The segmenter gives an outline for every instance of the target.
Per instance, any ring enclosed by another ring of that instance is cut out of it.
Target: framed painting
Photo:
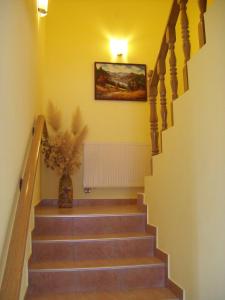
[[[116,100],[135,101],[147,101],[146,75],[146,65],[142,64],[111,63],[101,62],[95,62],[95,100]]]

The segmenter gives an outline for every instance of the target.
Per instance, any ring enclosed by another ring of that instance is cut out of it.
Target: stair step
[[[137,203],[137,199],[74,199],[73,201],[73,205],[74,207],[83,206],[101,206],[122,205],[136,205]],[[58,200],[56,199],[43,199],[39,204],[38,206],[40,207],[44,207],[48,206],[53,207],[57,207],[58,203]]]
[[[48,240],[44,239],[39,239],[33,240],[32,247],[33,251],[32,252],[31,262],[51,260],[85,260],[103,258],[110,258],[135,257],[142,256],[152,256],[154,248],[154,237],[147,233],[143,233],[130,236],[131,235],[105,235],[104,237],[96,235],[91,236],[88,238],[81,237],[75,238],[76,237],[69,238],[61,237],[61,239],[54,237]]]
[[[153,266],[163,266],[166,264],[158,258],[153,256],[151,257],[125,258],[103,259],[92,260],[78,261],[63,261],[59,260],[59,261],[36,262],[30,264],[30,271],[32,272],[41,271],[45,272],[46,271],[57,271],[66,270],[70,271],[72,270],[93,269],[119,269],[125,267],[125,268],[142,266],[146,267],[147,266],[155,267]]]
[[[151,288],[149,289],[133,289],[128,291],[110,292],[101,292],[83,293],[63,294],[59,294],[31,295],[27,295],[26,300],[75,300],[73,299],[80,300],[179,300],[169,289],[165,288]]]
[[[36,215],[35,220],[35,224],[34,235],[70,235],[93,234],[113,233],[132,232],[144,232],[146,228],[147,218],[145,213],[132,213],[134,214],[106,215],[94,215],[92,214],[80,216],[82,215],[49,215],[51,216],[43,215]]]
[[[122,233],[120,232],[118,233],[112,233],[92,234],[72,235],[33,235],[33,241],[43,241],[41,242],[48,241],[57,241],[76,240],[93,240],[106,239],[104,240],[113,239],[124,239],[122,238],[133,239],[142,237],[144,238],[153,237],[152,233],[146,232],[126,232]]]
[[[26,299],[49,299],[108,300],[118,299],[153,300],[179,300],[165,287],[167,278],[167,267],[165,262],[153,256],[155,247],[155,236],[148,232],[146,208],[140,201],[126,200],[109,200],[84,200],[75,202],[77,205],[71,209],[62,209],[57,207],[55,202],[47,200],[38,205],[35,210],[35,228],[33,232],[32,254],[29,265],[29,287]]]
[[[81,206],[70,208],[66,208],[50,207],[46,206],[42,207],[43,206],[37,206],[35,210],[36,216],[49,216],[47,217],[54,216],[59,216],[57,217],[64,216],[91,216],[110,216],[114,215],[118,216],[123,215],[129,215],[145,213],[136,205],[111,205],[103,206],[95,205],[93,206]]]
[[[45,292],[51,291],[56,293],[71,292],[79,292],[104,291],[127,290],[134,287],[139,288],[161,287],[165,286],[166,271],[165,264],[155,257],[143,257],[139,258],[132,258],[114,259],[79,261],[55,261],[34,263],[30,264],[29,274],[31,291],[32,293]]]

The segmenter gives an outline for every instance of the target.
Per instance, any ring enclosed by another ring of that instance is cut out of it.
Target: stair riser
[[[57,293],[70,292],[104,291],[125,290],[135,288],[163,287],[165,283],[165,266],[152,266],[150,267],[143,267],[115,269],[101,270],[91,270],[69,271],[62,271],[58,272],[52,271],[39,272],[37,271],[29,273],[29,282],[32,293],[44,293],[53,292]]]
[[[73,205],[74,207],[79,206],[101,206],[101,205],[105,206],[114,205],[129,205],[133,204],[133,205],[137,204],[137,199],[75,199],[77,200],[73,200]],[[58,201],[55,199],[44,199],[40,202],[39,206],[44,207],[57,207],[58,205]]]
[[[146,214],[136,214],[138,215],[114,216],[98,216],[90,217],[86,216],[82,217],[46,217],[36,216],[35,221],[35,226],[34,235],[68,235],[91,234],[111,233],[140,232],[145,231],[146,227]]]
[[[78,241],[68,242],[33,242],[32,249],[33,249],[31,261],[34,262],[38,261],[59,260],[77,260],[75,261],[82,260],[100,259],[127,257],[153,256],[153,251],[154,243],[153,236],[148,238],[125,239],[105,240]]]

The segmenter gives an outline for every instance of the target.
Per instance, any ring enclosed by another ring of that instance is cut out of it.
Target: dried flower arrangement
[[[72,122],[71,128],[71,132],[67,131],[60,131],[61,127],[61,114],[59,110],[49,101],[47,120],[51,130],[49,137],[43,140],[42,149],[44,156],[44,161],[47,167],[53,170],[56,170],[59,175],[66,173],[70,175],[74,173],[75,169],[80,167],[81,163],[80,152],[82,143],[87,133],[87,127],[85,126],[81,128],[81,122],[80,111],[78,107],[73,117]]]
[[[47,167],[57,172],[61,176],[59,186],[59,207],[71,207],[72,197],[73,197],[71,189],[72,189],[72,181],[70,177],[81,164],[81,147],[87,133],[87,126],[81,126],[81,120],[80,111],[78,107],[76,112],[73,116],[71,127],[71,132],[67,131],[61,131],[61,112],[54,106],[52,102],[49,102],[47,116],[47,122],[50,128],[50,133],[48,137],[43,139],[42,146],[42,152],[44,157],[44,161]]]

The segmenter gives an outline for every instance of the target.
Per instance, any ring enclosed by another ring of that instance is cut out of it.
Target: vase
[[[73,187],[72,180],[69,174],[65,173],[60,177],[59,183],[59,187],[58,202],[58,207],[61,208],[69,208],[73,207]]]

